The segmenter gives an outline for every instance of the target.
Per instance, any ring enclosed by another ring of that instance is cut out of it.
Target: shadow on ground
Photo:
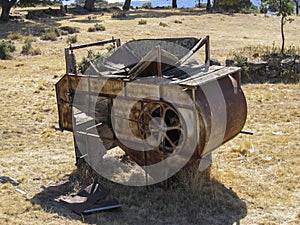
[[[78,178],[78,172],[75,172],[71,177],[70,181],[56,186],[47,187],[41,192],[35,195],[31,200],[32,203],[40,205],[44,210],[50,213],[56,213],[69,219],[78,220],[88,224],[204,224],[221,224],[226,225],[235,224],[239,224],[241,219],[247,215],[247,206],[234,191],[226,187],[217,180],[204,178],[200,182],[197,180],[197,187],[189,182],[181,181],[177,179],[171,181],[171,184],[168,189],[164,189],[160,185],[156,185],[148,187],[132,187],[120,185],[100,178],[97,181],[110,190],[110,196],[116,198],[122,204],[122,208],[110,211],[104,211],[82,217],[76,214],[70,210],[64,205],[57,200],[63,196],[67,196],[74,192],[75,183],[84,188],[86,184],[78,184],[78,182],[74,182],[74,178]]]
[[[58,27],[60,24],[56,21],[58,20],[50,19],[42,19],[44,20],[36,21],[10,21],[6,23],[0,23],[0,39],[6,39],[9,34],[12,33],[16,32],[26,36],[31,35],[36,36],[40,36],[43,31],[47,28],[52,27]]]

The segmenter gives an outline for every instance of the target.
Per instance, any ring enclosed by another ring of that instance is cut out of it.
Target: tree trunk
[[[206,9],[207,12],[211,12],[211,1],[209,0],[207,0],[207,4]]]
[[[85,9],[91,12],[92,10],[93,12],[94,8],[95,0],[86,0],[84,5],[84,9]]]
[[[219,8],[219,0],[214,0],[213,3],[213,10],[216,10],[216,12]]]
[[[12,7],[16,4],[17,0],[10,0],[12,1],[7,0],[3,0],[2,3],[2,12],[0,18],[1,21],[8,22],[9,20],[9,14]]]
[[[123,11],[124,10],[128,11],[130,8],[131,0],[125,0],[123,7]]]
[[[177,0],[172,0],[172,8],[177,8]]]
[[[281,55],[284,55],[285,39],[284,32],[284,23],[285,17],[283,16],[281,16],[281,32],[282,42],[281,51]]]
[[[295,7],[296,11],[295,14],[298,15],[299,13],[299,2],[297,1],[295,1]]]

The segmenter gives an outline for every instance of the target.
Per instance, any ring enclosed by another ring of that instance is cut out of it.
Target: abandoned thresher
[[[75,143],[77,161],[83,158],[94,167],[101,168],[101,160],[110,148],[119,146],[140,166],[154,179],[153,183],[160,181],[171,176],[183,167],[198,163],[203,164],[209,157],[212,151],[241,132],[246,120],[247,108],[245,98],[240,86],[240,68],[210,65],[209,36],[202,38],[181,38],[147,39],[133,40],[121,45],[119,39],[113,39],[83,45],[71,46],[65,49],[66,63],[66,73],[56,85],[56,89],[60,129],[73,132]],[[85,49],[96,48],[100,51],[108,44],[115,47],[109,54],[101,55],[88,62],[89,66],[84,73],[80,73],[76,64],[75,51]]]

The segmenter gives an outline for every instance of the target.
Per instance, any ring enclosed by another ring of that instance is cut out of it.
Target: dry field
[[[57,199],[74,191],[79,186],[73,182],[65,182],[65,175],[70,174],[72,179],[79,178],[80,174],[75,172],[72,134],[54,130],[58,126],[54,85],[65,72],[63,48],[67,46],[66,42],[67,36],[60,36],[57,41],[42,41],[36,36],[32,46],[41,48],[42,54],[35,56],[25,56],[20,54],[23,43],[22,39],[14,41],[17,48],[12,60],[0,60],[0,106],[0,175],[10,176],[21,183],[17,186],[0,183],[0,224],[187,224],[300,224],[300,98],[299,94],[300,84],[251,84],[243,85],[249,108],[245,130],[254,132],[254,136],[240,135],[220,148],[215,157],[212,169],[212,178],[208,180],[193,171],[187,176],[183,173],[179,175],[180,181],[172,185],[168,191],[157,187],[147,188],[124,187],[104,181],[103,182],[111,191],[112,195],[119,199],[123,206],[121,210],[99,213],[83,217],[78,216],[56,201]],[[77,34],[78,44],[115,37],[120,37],[123,42],[135,38],[175,37],[211,35],[211,56],[223,62],[229,53],[243,47],[257,45],[265,46],[280,45],[280,20],[277,16],[252,15],[240,15],[206,14],[198,10],[140,11],[133,10],[123,19],[112,19],[110,13],[99,14],[85,15],[69,16],[51,20],[15,22],[0,25],[0,39],[6,38],[9,32],[16,31],[24,35],[31,34],[35,35],[40,28],[51,26],[67,26],[78,27],[81,31]],[[292,45],[299,48],[300,26],[300,17],[295,17],[293,23],[286,25],[286,34],[287,46]],[[106,31],[91,33],[86,30],[96,22],[104,24]],[[25,14],[25,9],[15,9],[15,14]],[[141,18],[148,22],[144,25],[137,25]],[[166,23],[166,27],[159,26],[160,21]],[[26,194],[17,192],[16,188],[23,190]],[[175,24],[175,20],[183,22]]]

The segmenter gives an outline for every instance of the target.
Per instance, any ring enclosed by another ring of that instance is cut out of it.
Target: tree
[[[96,0],[85,0],[84,9],[85,9],[91,12],[92,11],[94,10],[94,5]]]
[[[213,9],[216,10],[221,9],[227,11],[236,12],[240,12],[244,10],[249,10],[247,9],[251,8],[252,4],[250,0],[226,0],[218,1],[220,0],[215,0],[213,5]]]
[[[220,1],[218,0],[214,0],[213,3],[213,10],[219,10],[219,5]]]
[[[129,10],[131,2],[131,0],[125,0],[123,7],[123,10]]]
[[[2,10],[0,18],[1,21],[6,22],[9,20],[9,14],[11,9],[17,2],[17,0],[1,0],[1,4]]]
[[[281,34],[282,41],[281,50],[281,54],[284,55],[285,39],[284,29],[284,25],[288,22],[292,23],[291,22],[294,20],[288,17],[293,14],[294,10],[293,0],[265,0],[268,7],[268,10],[275,13],[279,16],[281,17],[281,24],[280,22]]]
[[[206,10],[207,12],[211,12],[211,0],[207,0]]]
[[[177,0],[172,0],[172,8],[177,8]]]
[[[0,18],[0,21],[7,22],[8,22],[9,18],[9,14],[12,7],[17,5],[18,4],[20,6],[33,6],[37,4],[51,4],[60,3],[61,5],[62,1],[60,0],[1,0],[0,3],[2,10]],[[97,0],[84,0],[84,8],[89,11],[93,11],[94,9],[94,5],[96,1]],[[132,1],[130,0],[129,0],[129,2]],[[129,4],[130,7],[130,3]]]
[[[56,1],[46,0],[1,0],[0,3],[0,5],[2,9],[1,15],[0,17],[0,21],[7,22],[8,22],[9,18],[9,16],[11,8],[17,4],[21,6],[32,6],[36,4],[47,3],[45,4],[50,4]]]
[[[295,14],[298,15],[299,13],[299,6],[300,0],[294,0],[295,4]]]

